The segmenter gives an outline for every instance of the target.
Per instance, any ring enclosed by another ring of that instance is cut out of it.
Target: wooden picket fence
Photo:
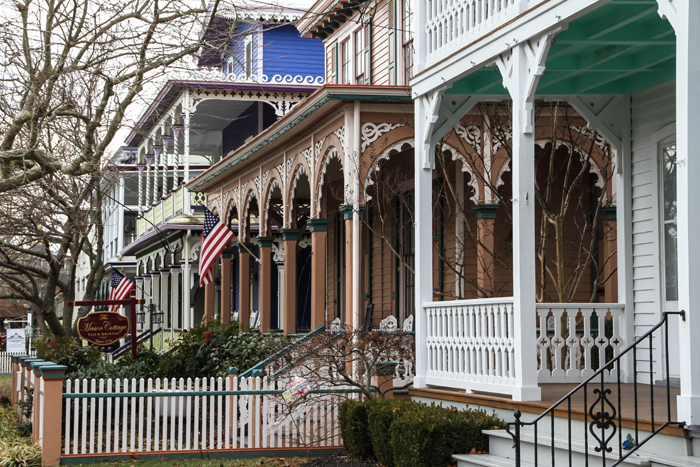
[[[231,377],[225,378],[179,379],[69,380],[65,382],[62,456],[108,453],[151,453],[179,451],[207,451],[244,449],[315,448],[337,449],[342,447],[338,422],[338,406],[344,399],[361,397],[355,389],[341,388],[316,389],[303,399],[290,406],[285,403],[281,394],[287,388],[282,381],[269,380],[265,377]]]
[[[12,371],[12,362],[11,360],[12,356],[23,355],[28,355],[31,357],[36,357],[36,351],[32,350],[30,354],[22,353],[17,354],[17,353],[0,352],[0,374],[10,374]]]

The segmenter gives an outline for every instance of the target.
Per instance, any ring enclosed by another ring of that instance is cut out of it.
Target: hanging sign
[[[14,329],[7,329],[6,334],[6,351],[9,353],[26,353],[26,336],[24,328],[16,328]]]
[[[79,336],[84,339],[97,345],[109,345],[125,337],[129,331],[129,321],[126,317],[114,312],[94,312],[78,319],[77,327]]]

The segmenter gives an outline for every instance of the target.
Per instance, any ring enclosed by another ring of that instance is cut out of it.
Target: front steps
[[[611,466],[617,458],[618,448],[617,434],[614,438],[613,452],[607,455],[604,465],[602,454],[593,450],[598,444],[589,432],[588,449],[583,438],[583,430],[588,427],[583,421],[571,420],[572,431],[571,442],[568,436],[568,420],[555,417],[555,428],[554,447],[552,451],[552,439],[549,431],[543,433],[540,426],[537,445],[538,457],[536,466],[534,457],[535,439],[532,427],[521,428],[521,467],[578,466]],[[681,456],[687,452],[686,439],[681,437],[659,434],[619,465],[626,467],[642,466],[657,467],[700,467],[700,457]],[[513,467],[515,462],[515,452],[511,436],[504,430],[485,430],[484,432],[489,438],[489,454],[458,454],[453,457],[458,460],[458,467]],[[644,439],[649,433],[639,431],[639,438]],[[623,429],[623,440],[631,430]],[[589,455],[586,463],[586,451]]]

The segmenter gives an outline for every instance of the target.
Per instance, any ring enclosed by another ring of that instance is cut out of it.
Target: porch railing
[[[606,366],[606,362],[616,357],[624,346],[621,330],[624,318],[624,304],[568,303],[553,304],[549,303],[536,304],[537,316],[538,379],[539,383],[580,382],[592,375],[599,369]],[[614,379],[617,373],[615,367],[609,367],[606,371],[606,378]]]
[[[519,0],[426,0],[426,19],[423,33],[426,47],[426,63],[430,63],[446,56],[460,47],[473,41],[482,35],[503,25],[537,1],[533,0],[525,1]]]
[[[513,302],[512,298],[449,301],[426,303],[424,307],[427,317],[427,359],[426,382],[431,385],[498,392],[510,392],[506,389],[513,385],[515,376],[514,371],[515,361]]]
[[[669,356],[668,348],[669,336],[668,320],[671,315],[678,315],[685,320],[685,311],[664,313],[661,321],[608,362],[606,366],[597,370],[561,399],[533,420],[524,422],[518,409],[514,412],[515,421],[507,423],[507,430],[514,440],[515,467],[523,465],[548,466],[555,467],[556,463],[573,465],[573,459],[582,457],[587,466],[594,458],[597,466],[600,459],[603,466],[609,465],[613,467],[622,463],[657,434],[667,427],[672,426],[684,427],[686,422],[677,420],[672,411],[672,399],[670,387]],[[649,375],[654,375],[654,348],[660,344],[664,347],[665,365],[661,372],[666,384],[655,389],[655,384],[648,385],[649,393],[642,396],[638,375],[648,371]],[[621,382],[621,361],[624,357],[631,359],[633,376],[631,408],[624,412]],[[642,410],[648,410],[651,416],[651,431],[640,440],[640,425],[638,413]],[[575,398],[584,398],[583,425],[572,425],[572,418],[580,418],[580,414],[573,414],[571,401]],[[555,411],[564,411],[568,423],[565,429],[555,428]],[[532,431],[527,436],[535,445],[525,453],[522,449],[524,429]],[[583,452],[575,453],[571,440],[583,438]],[[633,429],[623,430],[623,419],[633,418]],[[606,380],[610,369],[614,369],[616,376],[615,381]]]

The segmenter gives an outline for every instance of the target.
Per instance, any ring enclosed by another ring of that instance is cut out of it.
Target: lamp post
[[[162,324],[164,312],[160,309],[156,309],[156,305],[152,303],[147,305],[149,317],[150,326],[149,330],[150,334],[150,349],[153,350],[153,336],[154,332],[153,325],[156,324]],[[145,324],[146,306],[142,305],[137,313],[137,322],[142,325]]]

